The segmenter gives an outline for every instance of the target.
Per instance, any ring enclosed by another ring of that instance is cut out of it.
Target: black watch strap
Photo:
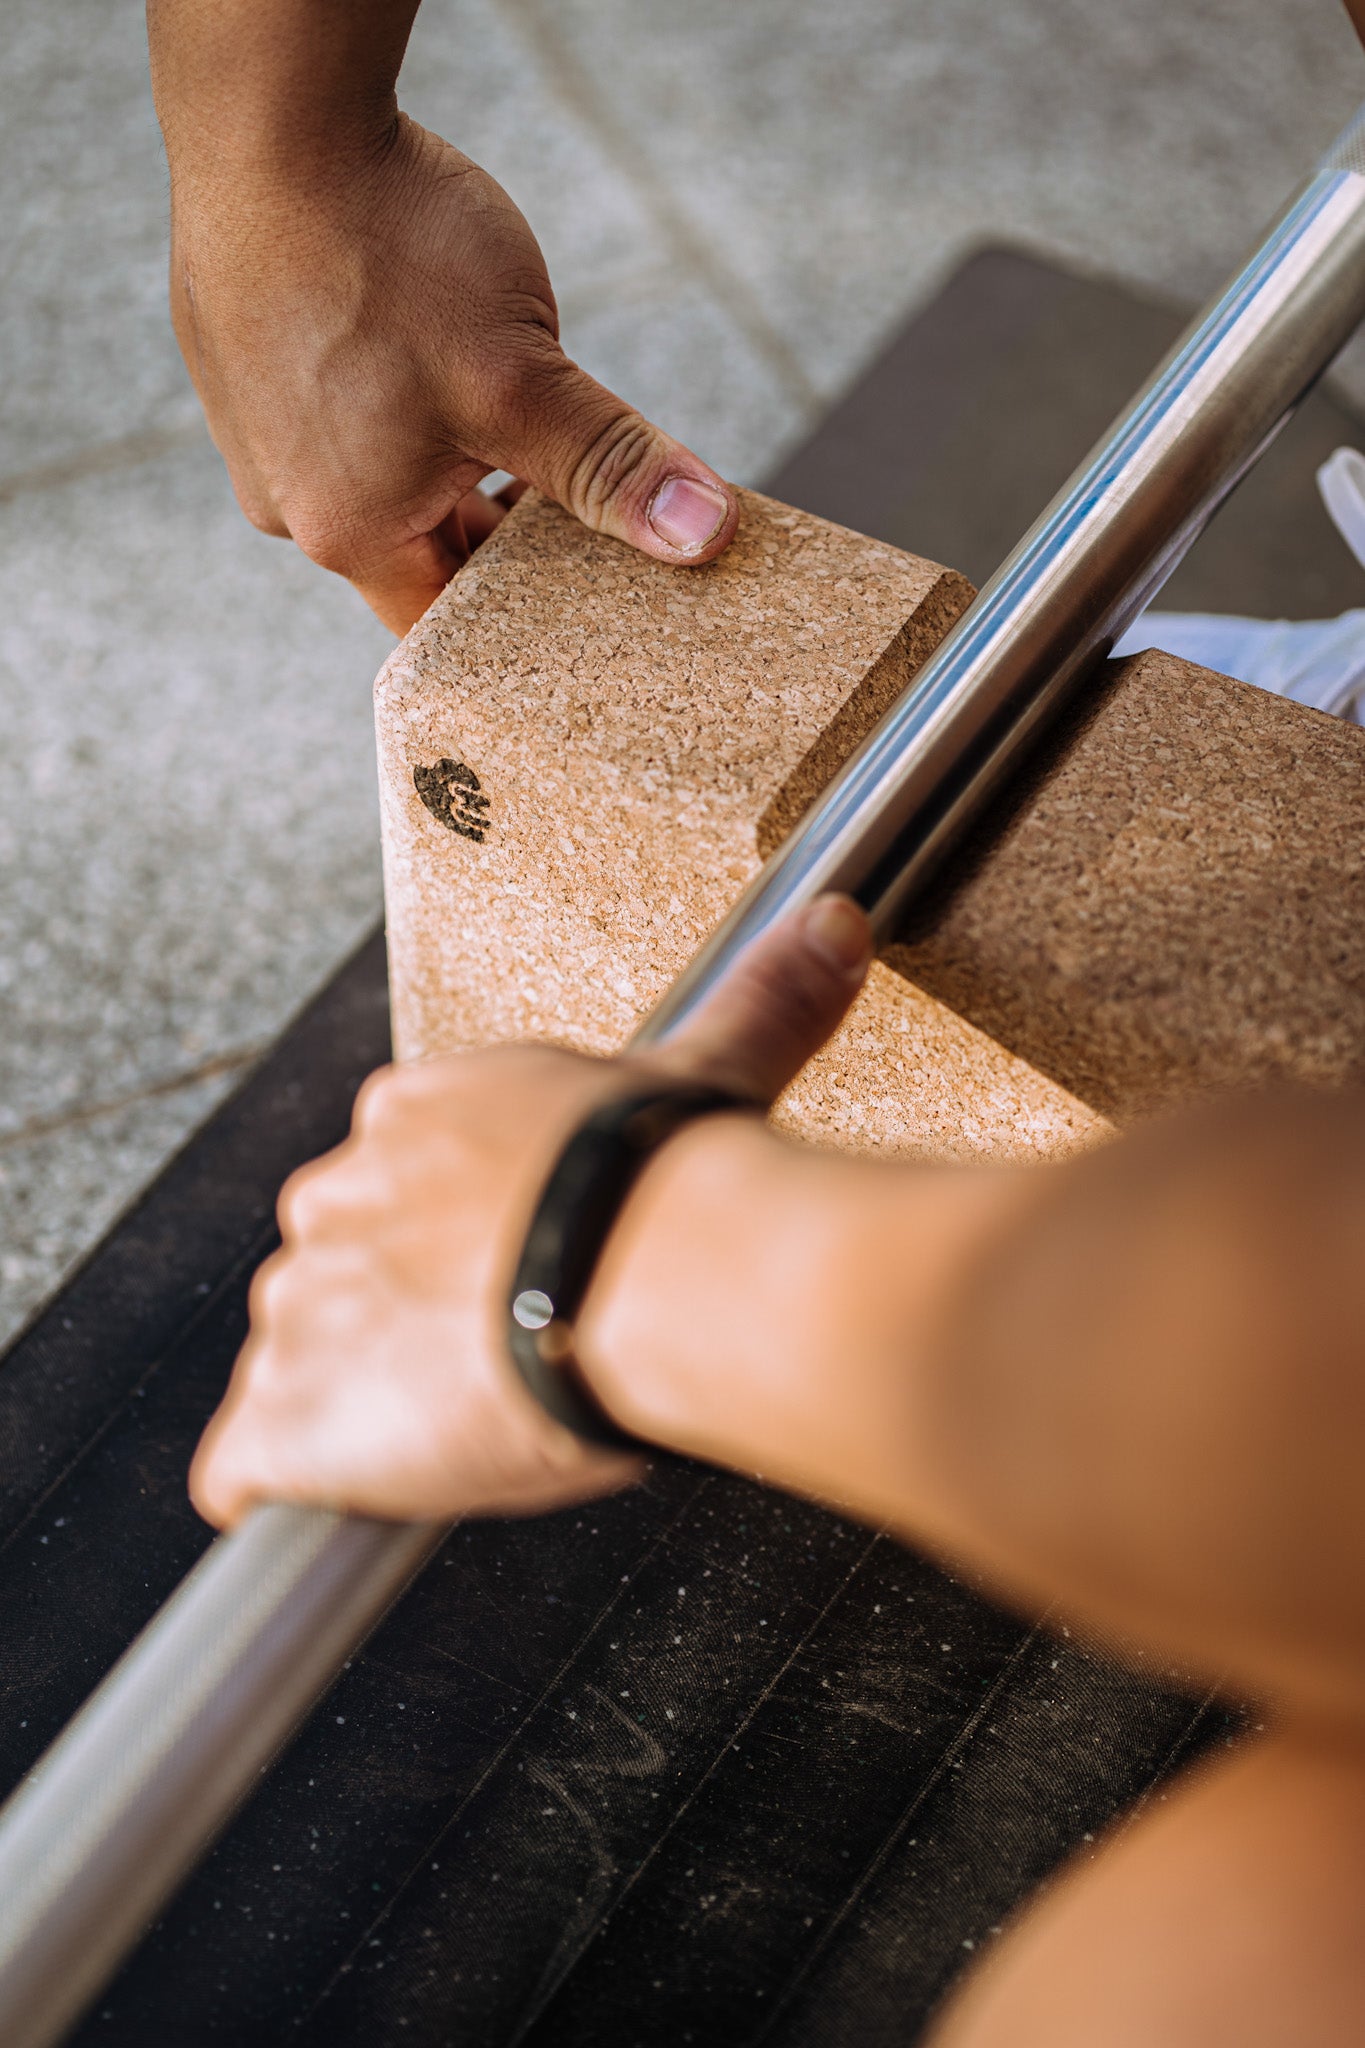
[[[573,1352],[572,1328],[611,1230],[631,1190],[653,1153],[682,1126],[707,1114],[738,1110],[762,1112],[762,1104],[722,1089],[674,1084],[618,1098],[596,1110],[572,1135],[550,1173],[530,1223],[509,1295],[508,1347],[517,1370],[539,1403],[557,1420],[583,1439],[606,1446],[632,1446],[636,1441],[614,1423],[588,1387]]]

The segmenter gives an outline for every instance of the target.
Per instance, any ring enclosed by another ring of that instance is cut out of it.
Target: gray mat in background
[[[1185,314],[1098,279],[1076,276],[1017,251],[987,249],[962,266],[935,302],[902,332],[812,438],[771,480],[773,495],[956,568],[979,585],[984,582],[1164,355],[1185,324]],[[1322,389],[1313,393],[1195,547],[1157,599],[1162,608],[1235,612],[1270,618],[1327,617],[1365,602],[1365,575],[1320,505],[1314,470],[1339,444],[1365,444],[1365,427],[1341,399]]]

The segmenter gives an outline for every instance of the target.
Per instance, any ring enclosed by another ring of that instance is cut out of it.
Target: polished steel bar
[[[1365,315],[1365,112],[1361,112],[1226,290],[1199,319],[777,853],[641,1030],[636,1043],[656,1042],[677,1029],[754,941],[793,909],[830,887],[855,892],[885,931],[930,877],[1046,726],[1157,588]],[[269,1506],[216,1544],[0,1813],[0,2038],[8,2048],[46,2048],[59,2041],[356,1646],[437,1542],[440,1532]]]

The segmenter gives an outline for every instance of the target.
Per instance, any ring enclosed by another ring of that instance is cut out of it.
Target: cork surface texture
[[[1098,698],[1052,745],[1047,763],[1014,798],[1008,823],[998,820],[917,943],[888,949],[894,966],[1044,1070],[1119,1125],[1213,1090],[1293,1079],[1331,1087],[1365,1076],[1365,730],[1155,651],[1116,664]]]
[[[740,538],[716,565],[671,571],[585,531],[556,507],[529,494],[388,661],[375,689],[395,1047],[400,1059],[528,1037],[606,1053],[622,1043],[780,839],[971,599],[955,573],[746,492]],[[1064,1152],[1149,1109],[1217,1085],[1283,1071],[1330,1081],[1356,1069],[1362,1022],[1360,860],[1347,822],[1363,791],[1365,734],[1160,655],[1117,667],[1096,711],[1070,729],[937,906],[932,925],[888,949],[846,1025],[778,1106],[777,1121],[794,1133],[858,1149],[966,1160]]]

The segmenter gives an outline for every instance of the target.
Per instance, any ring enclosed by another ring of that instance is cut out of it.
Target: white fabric
[[[1115,657],[1158,648],[1270,692],[1365,725],[1365,609],[1353,609],[1334,619],[1318,621],[1269,621],[1231,615],[1146,612],[1113,648]],[[1365,566],[1365,454],[1341,447],[1320,467],[1316,478],[1327,510],[1356,558]]]

